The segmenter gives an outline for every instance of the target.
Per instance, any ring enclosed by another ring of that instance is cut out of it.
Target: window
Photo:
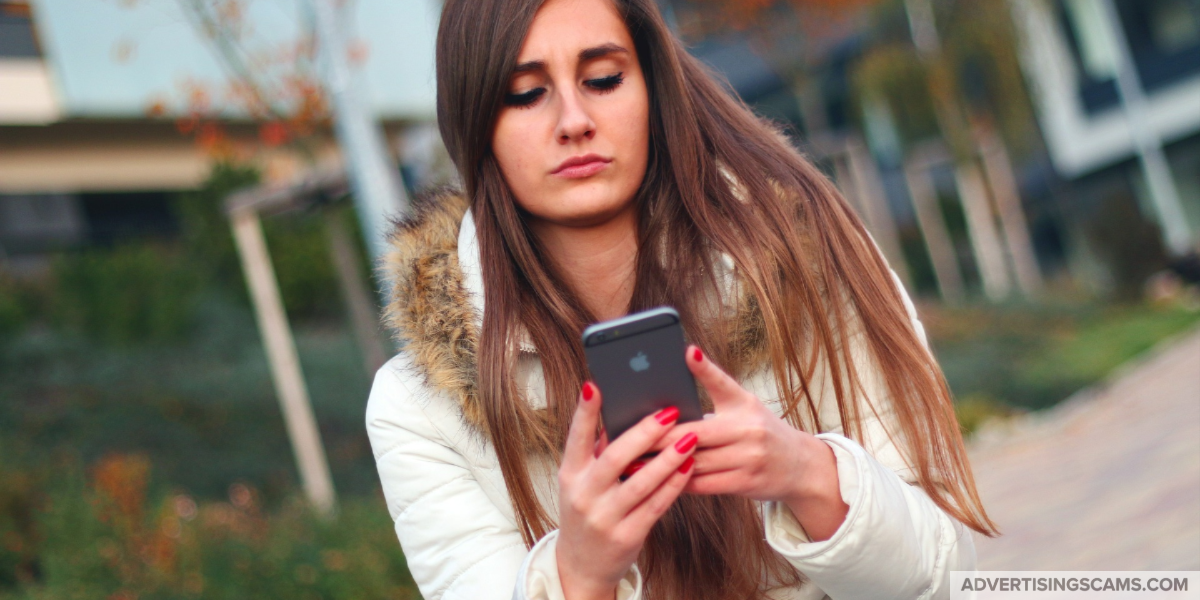
[[[1133,59],[1143,85],[1148,93],[1200,74],[1200,0],[1114,0]],[[1105,23],[1102,8],[1096,0],[1058,0],[1058,12],[1079,73],[1079,94],[1085,108],[1090,114],[1111,108],[1119,102],[1115,81],[1117,56]]]
[[[27,1],[7,0],[0,0],[0,59],[13,58],[37,58],[41,56],[33,26],[30,6]]]

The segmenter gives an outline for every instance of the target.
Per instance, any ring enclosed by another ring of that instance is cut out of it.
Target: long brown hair
[[[639,249],[630,311],[668,303],[679,311],[689,339],[738,378],[765,364],[772,368],[788,420],[796,427],[819,422],[810,388],[819,360],[826,361],[845,433],[861,441],[858,377],[849,353],[851,327],[860,327],[890,392],[899,431],[889,432],[913,463],[921,486],[942,509],[979,533],[996,534],[976,492],[950,396],[940,369],[915,332],[888,269],[862,225],[831,183],[790,145],[780,131],[725,91],[717,77],[687,52],[664,23],[653,0],[614,0],[634,41],[650,96],[650,144],[646,176],[637,194]],[[578,333],[595,318],[545,258],[490,150],[491,133],[524,37],[542,0],[446,0],[439,28],[436,51],[438,121],[443,140],[459,171],[476,222],[486,299],[478,353],[478,396],[525,542],[530,545],[555,526],[536,496],[528,465],[531,455],[559,458],[580,386],[588,374]],[[759,514],[751,500],[735,497],[683,495],[653,529],[639,560],[651,598],[725,599],[762,598],[764,581],[795,586],[803,577],[767,546]],[[538,411],[522,400],[514,376],[521,327],[527,331],[538,352],[546,381],[547,409]],[[706,300],[725,302],[713,259],[719,251],[730,255],[753,317],[713,310]]]

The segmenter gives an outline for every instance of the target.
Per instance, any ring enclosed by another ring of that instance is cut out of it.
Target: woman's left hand
[[[849,509],[840,496],[835,455],[829,446],[812,435],[798,429],[776,416],[756,397],[711,361],[696,346],[688,346],[686,361],[697,381],[704,386],[714,406],[714,412],[701,421],[680,424],[658,445],[665,448],[690,431],[697,433],[701,444],[695,453],[694,472],[684,491],[697,494],[734,494],[762,501],[785,502],[813,541],[828,539],[843,521]]]

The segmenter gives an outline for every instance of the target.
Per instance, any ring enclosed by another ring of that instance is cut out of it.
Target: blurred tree
[[[961,203],[969,217],[971,244],[988,297],[998,301],[1009,294],[1013,277],[1026,297],[1035,297],[1042,287],[1040,270],[1033,250],[1012,165],[1011,148],[1024,158],[1039,149],[1032,111],[1017,60],[1016,41],[1006,0],[853,0],[846,2],[819,0],[692,0],[671,5],[689,7],[679,19],[681,31],[712,34],[731,27],[748,31],[769,44],[799,48],[789,74],[811,103],[828,91],[812,85],[804,71],[816,66],[808,48],[825,48],[815,55],[832,61],[831,71],[848,71],[852,89],[837,103],[843,105],[841,126],[855,124],[864,131],[881,161],[903,160],[904,151],[940,137],[952,157]],[[810,137],[819,137],[823,124],[807,118]],[[817,108],[805,111],[806,117],[831,113],[819,99]]]
[[[866,98],[886,98],[907,143],[916,143],[939,132],[960,156],[974,153],[972,125],[999,128],[1008,147],[1022,155],[1037,148],[1038,136],[1017,56],[1016,40],[1005,0],[827,0],[677,0],[671,3],[684,36],[718,35],[731,29],[748,33],[763,43],[778,45],[785,37],[802,47],[797,67],[813,67],[805,61],[807,47],[837,38],[858,38],[861,50],[850,66],[855,102],[860,107]],[[912,8],[927,4],[928,11],[917,9]]]
[[[741,31],[762,28],[780,15],[789,12],[799,16],[818,17],[799,19],[804,32],[811,35],[827,28],[848,17],[858,14],[864,9],[888,0],[684,0],[667,3],[675,10],[683,9],[699,18],[690,20],[693,28],[683,33],[690,34],[718,34],[729,28]]]
[[[328,132],[330,123],[329,102],[317,75],[315,34],[310,24],[301,19],[302,29],[294,39],[281,42],[269,42],[247,22],[248,0],[179,0],[179,5],[201,35],[210,41],[220,63],[228,73],[229,83],[218,85],[188,79],[182,82],[176,92],[156,99],[147,108],[147,115],[154,117],[183,113],[176,121],[179,132],[190,136],[213,157],[227,161],[247,160],[261,148],[286,147],[309,159],[314,158],[320,136]],[[231,119],[248,119],[257,124],[256,148],[230,136],[228,124]],[[360,62],[366,57],[365,44],[352,42],[349,60]]]

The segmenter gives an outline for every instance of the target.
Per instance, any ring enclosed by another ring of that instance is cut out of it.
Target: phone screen
[[[660,307],[587,327],[583,335],[584,347],[592,380],[599,388],[603,396],[602,417],[610,442],[646,416],[669,406],[675,406],[680,412],[680,423],[704,418],[694,379],[685,362],[685,345],[683,332],[677,312],[671,307]]]

